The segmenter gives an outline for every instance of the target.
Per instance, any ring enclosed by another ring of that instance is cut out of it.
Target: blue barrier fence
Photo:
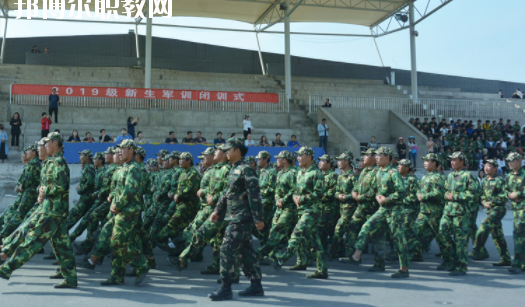
[[[146,151],[146,159],[152,158],[156,158],[155,154],[159,152],[161,149],[165,149],[169,151],[177,150],[181,152],[189,152],[193,155],[195,164],[200,163],[198,156],[206,150],[207,146],[203,145],[186,145],[160,144],[158,145],[147,144],[141,145]],[[108,147],[115,146],[115,143],[64,143],[65,148],[64,155],[65,158],[68,163],[80,163],[78,153],[86,149],[92,150],[93,154],[107,150]],[[256,156],[260,151],[267,150],[272,156],[272,161],[275,161],[274,156],[283,150],[288,150],[292,152],[299,150],[299,147],[268,147],[250,146],[247,156],[248,155]],[[319,147],[314,147],[315,157],[320,157],[325,153],[323,148]]]

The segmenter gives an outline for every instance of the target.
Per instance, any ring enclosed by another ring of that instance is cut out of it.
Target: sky
[[[418,71],[487,79],[518,82],[525,83],[524,67],[520,63],[525,45],[525,39],[521,36],[525,27],[525,0],[455,0],[419,24],[416,29],[420,33],[416,39],[417,49],[417,65]],[[381,65],[372,38],[310,36],[304,35],[292,35],[291,40],[291,55],[320,59],[379,66]],[[17,20],[9,19],[7,38],[20,37],[103,34],[126,34],[134,26],[126,25],[57,22],[53,21]],[[258,50],[254,33],[226,32],[220,31],[153,27],[153,36],[176,39],[253,50]],[[408,29],[376,39],[385,66],[401,69],[410,69],[410,46]],[[171,19],[163,18],[155,18],[152,22],[196,26],[231,28],[253,30],[253,25],[234,21],[204,18],[172,17]],[[368,27],[329,23],[291,23],[291,32],[353,33],[358,34],[370,34]],[[284,53],[284,36],[280,34],[259,34],[262,52]],[[282,31],[284,27],[280,23],[269,30]],[[145,35],[145,26],[139,26],[138,34]],[[0,23],[0,36],[4,31],[3,19]],[[428,0],[419,0],[419,5],[426,4]],[[132,21],[121,18],[121,21]]]

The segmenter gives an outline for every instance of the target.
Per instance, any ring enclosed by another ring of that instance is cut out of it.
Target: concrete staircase
[[[420,98],[446,99],[469,100],[496,101],[502,100],[501,99],[498,93],[493,94],[483,93],[465,92],[461,91],[461,88],[446,88],[438,87],[418,86],[418,93]],[[411,86],[396,86],[404,93],[411,95]]]

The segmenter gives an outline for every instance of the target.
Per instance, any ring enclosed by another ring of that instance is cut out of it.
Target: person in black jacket
[[[20,127],[22,124],[20,116],[21,115],[17,112],[16,111],[10,121],[12,138],[11,141],[11,145],[13,149],[18,149],[19,145],[19,137],[21,133],[21,131]]]

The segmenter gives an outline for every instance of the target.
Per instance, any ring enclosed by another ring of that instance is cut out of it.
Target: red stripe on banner
[[[169,100],[188,100],[211,101],[252,102],[271,103],[279,103],[279,95],[274,93],[235,92],[219,91],[189,90],[155,89],[133,88],[107,87],[71,86],[59,85],[45,85],[23,84],[12,84],[12,95],[42,95],[46,96],[51,94],[53,88],[57,88],[57,94],[63,97],[93,97],[116,98],[164,99]]]

